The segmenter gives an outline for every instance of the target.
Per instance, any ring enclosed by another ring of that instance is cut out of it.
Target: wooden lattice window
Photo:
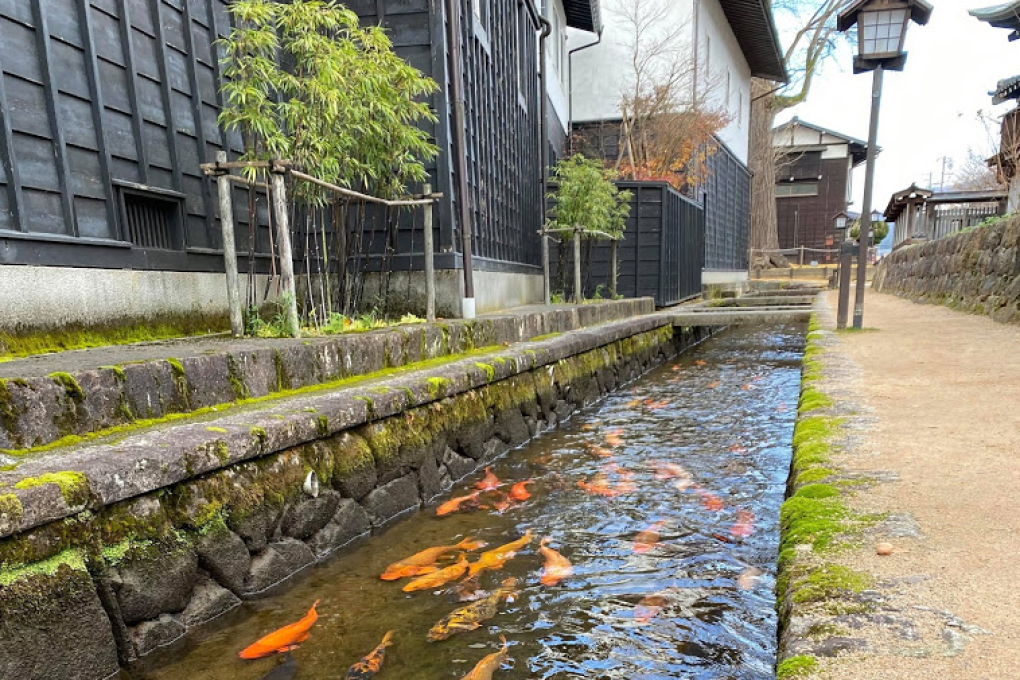
[[[135,189],[121,188],[121,215],[124,239],[140,248],[162,250],[179,250],[183,249],[182,228],[182,204],[180,198]]]

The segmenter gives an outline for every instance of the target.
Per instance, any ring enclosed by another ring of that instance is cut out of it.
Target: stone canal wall
[[[894,294],[920,302],[945,305],[954,309],[991,316],[998,321],[1015,323],[1020,322],[1020,270],[1018,256],[1018,243],[1020,239],[1020,216],[995,221],[988,225],[925,243],[908,246],[895,251],[883,259],[879,265],[873,283],[875,290]]]
[[[455,481],[708,335],[708,329],[675,329],[664,315],[646,315],[505,348],[416,364],[342,386],[248,407],[239,406],[210,418],[150,429],[71,450],[26,456],[17,467],[0,473],[0,675],[21,680],[100,680],[154,650],[184,639],[188,630],[272,589],[349,543],[434,499]]]

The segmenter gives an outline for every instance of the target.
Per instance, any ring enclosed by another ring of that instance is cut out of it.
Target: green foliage
[[[632,194],[628,191],[620,191],[613,183],[617,173],[607,169],[598,161],[577,154],[559,162],[554,170],[554,181],[557,185],[555,193],[549,196],[555,200],[555,205],[550,211],[551,218],[549,228],[554,229],[573,229],[577,224],[587,230],[604,232],[613,236],[622,237],[625,227],[625,221],[630,212],[629,202]],[[572,233],[564,232],[557,236],[568,241],[573,238]]]
[[[818,664],[817,660],[812,656],[805,655],[791,656],[778,664],[776,675],[777,680],[787,680],[793,678],[802,678],[807,676],[814,672],[817,668]]]
[[[889,228],[888,222],[885,221],[871,222],[871,228],[874,233],[872,243],[877,244],[884,240],[888,234]],[[860,220],[856,220],[850,228],[849,233],[850,238],[858,238],[860,231]]]
[[[435,157],[437,149],[416,123],[436,120],[425,98],[439,87],[393,52],[391,41],[380,26],[361,28],[356,14],[334,0],[236,0],[228,5],[235,25],[223,42],[224,107],[219,120],[225,128],[242,132],[245,142],[244,161],[288,159],[307,172],[327,182],[393,196],[402,192],[407,181],[423,182],[428,176],[421,161]],[[299,198],[320,205],[325,196],[317,190],[307,189]]]

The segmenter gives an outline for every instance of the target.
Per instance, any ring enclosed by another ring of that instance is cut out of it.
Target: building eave
[[[572,28],[594,33],[599,33],[602,29],[602,24],[600,0],[562,0],[565,12],[567,25]]]
[[[784,83],[789,81],[775,23],[770,4],[767,0],[720,0],[720,5],[747,62],[752,76]]]
[[[1020,29],[1020,0],[1013,0],[1013,1],[983,8],[977,8],[969,10],[968,13],[980,21],[987,23],[993,27],[1016,30]]]
[[[866,160],[867,148],[867,142],[821,126],[804,121],[795,116],[791,120],[784,123],[773,128],[773,134],[778,131],[782,130],[794,125],[801,126],[819,133],[829,135],[840,139],[847,143],[854,167],[858,166]],[[876,147],[876,155],[881,153],[881,147]]]

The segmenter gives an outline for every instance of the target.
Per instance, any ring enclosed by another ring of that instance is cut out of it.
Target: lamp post
[[[839,237],[839,263],[837,329],[842,330],[846,328],[848,315],[850,282],[852,262],[852,244],[848,242],[847,236],[850,225],[850,216],[845,212],[839,212],[833,219],[836,232]]]
[[[858,262],[853,327],[859,329],[863,327],[863,310],[868,252],[867,242],[871,229],[871,217],[878,124],[884,70],[903,70],[907,54],[903,51],[906,31],[910,21],[923,25],[929,20],[933,7],[924,0],[857,0],[838,16],[837,29],[843,33],[856,26],[859,51],[854,60],[854,73],[873,71],[872,101],[867,152],[866,172],[860,231],[861,235]]]

